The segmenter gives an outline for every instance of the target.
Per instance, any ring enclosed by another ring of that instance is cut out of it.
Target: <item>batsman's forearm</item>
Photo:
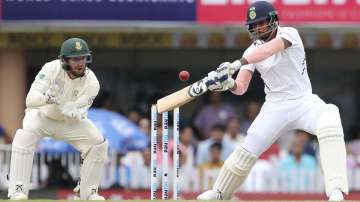
[[[245,92],[247,91],[247,85],[246,87],[243,83],[236,81],[235,80],[235,84],[233,88],[229,90],[234,94],[238,95],[242,95],[246,93]]]
[[[245,69],[241,69],[238,74],[236,79],[235,82],[234,88],[231,89],[231,92],[237,95],[243,95],[247,90],[253,74],[251,71]]]

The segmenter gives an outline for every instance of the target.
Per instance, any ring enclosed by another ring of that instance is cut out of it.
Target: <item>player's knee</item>
[[[257,156],[258,158],[268,147],[268,145],[272,143],[272,140],[265,134],[264,133],[253,128],[250,128],[247,133],[247,135],[242,146],[244,149]]]
[[[256,155],[248,151],[241,146],[238,146],[228,158],[227,158],[224,165],[234,173],[240,176],[245,176],[250,170],[255,163],[256,163],[257,157]]]
[[[336,138],[341,138],[342,140],[344,135],[343,131],[339,110],[337,106],[332,104],[324,104],[318,111],[318,115],[317,115],[315,132],[319,140],[320,141],[325,140],[323,141],[330,140]]]
[[[103,162],[107,159],[108,145],[108,141],[104,139],[103,140],[100,144],[93,145],[88,152],[85,158],[88,158],[94,160],[92,161]]]
[[[39,138],[35,133],[27,131],[22,129],[18,129],[15,134],[14,141],[13,139],[12,146],[13,148],[17,148],[30,149],[34,150],[35,148]]]

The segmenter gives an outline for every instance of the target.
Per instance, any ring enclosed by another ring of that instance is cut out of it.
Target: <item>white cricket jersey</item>
[[[256,70],[260,73],[265,85],[266,101],[276,101],[296,99],[312,93],[312,89],[309,77],[308,77],[306,60],[304,48],[302,41],[298,32],[295,28],[289,27],[279,27],[278,28],[276,37],[280,37],[289,41],[292,45],[284,50],[279,52],[260,62],[253,64],[244,65],[242,68],[252,71]],[[261,40],[257,40],[244,52],[246,52],[263,43]]]
[[[84,116],[86,116],[87,109],[92,105],[92,103],[99,91],[100,86],[98,81],[94,73],[88,68],[86,68],[84,76],[75,79],[71,79],[66,72],[61,66],[60,60],[54,60],[45,64],[37,75],[34,81],[31,86],[30,90],[27,96],[28,101],[29,96],[33,96],[33,98],[42,96],[43,99],[37,99],[37,103],[33,103],[31,107],[27,105],[28,108],[39,108],[42,114],[52,119],[59,120],[66,120],[60,109],[61,105],[68,102],[75,102],[78,104],[78,108],[85,112]],[[54,85],[57,86],[56,95],[58,104],[46,104],[45,96],[43,96],[49,88]]]

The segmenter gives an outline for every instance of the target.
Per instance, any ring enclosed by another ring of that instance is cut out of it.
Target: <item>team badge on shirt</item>
[[[73,98],[76,98],[77,97],[79,92],[76,90],[74,90],[73,93]]]
[[[39,79],[44,79],[45,77],[45,75],[43,74],[39,74],[38,78],[39,76]]]

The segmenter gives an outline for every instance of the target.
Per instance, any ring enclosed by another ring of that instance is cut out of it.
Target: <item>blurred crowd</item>
[[[209,94],[208,103],[204,105],[188,120],[180,119],[180,166],[181,190],[198,191],[209,188],[214,181],[216,176],[224,161],[235,148],[235,147],[243,142],[248,128],[261,109],[261,102],[251,101],[245,103],[243,113],[239,113],[232,105],[223,101],[221,94],[214,92]],[[292,191],[300,191],[311,184],[312,178],[299,177],[297,176],[315,175],[321,168],[316,137],[301,130],[285,134],[272,145],[260,158],[242,189],[246,190],[246,187],[252,187],[251,190],[262,191],[268,191],[270,178],[274,173],[274,167],[281,176],[277,178],[284,184],[291,184]],[[118,187],[122,188],[147,189],[150,185],[150,145],[144,149],[118,154],[107,164],[107,169],[116,164],[115,176],[105,178],[101,188]],[[150,138],[151,126],[149,113],[148,109],[134,108],[126,112],[116,109],[110,94],[102,92],[94,103],[94,108],[100,108],[118,113],[122,113],[144,133]],[[354,170],[360,170],[360,130],[354,127],[347,143],[347,158],[349,171]],[[161,155],[161,140],[162,128],[160,115],[158,122],[158,154],[157,159],[159,171],[161,171],[162,160]],[[11,144],[11,139],[4,129],[0,127],[0,144]],[[173,143],[170,131],[169,146],[169,168],[172,168]],[[62,186],[64,181],[60,182],[54,186]],[[51,169],[57,169],[56,165]],[[162,181],[159,175],[159,183]]]

